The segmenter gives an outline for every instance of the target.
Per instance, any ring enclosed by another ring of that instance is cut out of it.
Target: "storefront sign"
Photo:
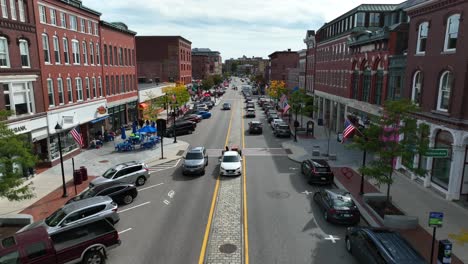
[[[9,129],[15,133],[15,134],[21,132],[26,131],[28,130],[26,126],[25,125],[21,125],[21,126],[11,128]]]
[[[107,110],[104,106],[101,106],[97,108],[97,112],[102,115],[105,114],[106,114]]]
[[[438,149],[432,148],[434,149],[428,149],[424,156],[428,157],[439,158],[444,158],[448,157],[449,153],[449,150],[447,149]]]

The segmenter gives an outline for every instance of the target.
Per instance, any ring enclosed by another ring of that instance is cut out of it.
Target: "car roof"
[[[237,156],[240,154],[236,151],[225,151],[223,155],[226,156]]]
[[[330,167],[327,161],[323,159],[309,159],[308,161],[315,167]]]
[[[92,187],[91,189],[97,193],[98,193],[105,189],[116,186],[128,186],[132,184],[123,183],[116,181],[111,181]]]
[[[112,199],[108,196],[96,196],[94,197],[90,197],[90,198],[77,201],[63,206],[62,209],[66,214],[68,214],[74,211],[94,205],[102,204],[106,204],[112,202]]]
[[[253,124],[260,124],[263,122],[257,121],[259,120],[255,120],[250,122]]]
[[[351,197],[350,193],[346,190],[340,189],[325,189],[325,192],[329,193],[333,198],[342,197],[347,197],[351,198]]]
[[[205,148],[200,146],[199,147],[195,147],[188,151],[189,152],[198,152],[196,153],[200,152],[203,152]]]
[[[253,108],[248,108],[247,111],[255,111],[255,109]]]
[[[115,169],[120,170],[120,169],[125,168],[127,167],[141,164],[141,162],[133,161],[129,161],[127,162],[121,163],[114,166]]]

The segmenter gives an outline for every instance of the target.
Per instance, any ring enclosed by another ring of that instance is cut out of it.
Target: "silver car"
[[[19,232],[34,228],[38,226],[44,226],[49,234],[51,234],[74,227],[80,224],[87,223],[102,219],[105,219],[114,224],[118,222],[120,218],[117,212],[118,207],[109,196],[98,196],[82,200],[69,204],[67,204],[53,213],[48,217],[42,220],[33,223],[22,228]]]
[[[182,172],[184,175],[189,174],[203,174],[205,173],[205,169],[208,164],[208,158],[205,147],[197,147],[188,151],[185,157],[184,156],[184,161],[182,165]]]
[[[89,185],[90,188],[105,183],[113,181],[117,181],[123,183],[134,184],[138,186],[144,185],[150,176],[148,167],[145,163],[132,161],[130,162],[122,163],[115,166],[107,170],[102,176],[98,177],[90,182]]]

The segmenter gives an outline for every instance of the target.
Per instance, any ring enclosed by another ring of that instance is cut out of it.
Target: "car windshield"
[[[79,198],[76,200],[84,199],[92,197],[94,197],[96,193],[93,189],[87,189],[87,190],[80,194],[77,198]]]
[[[188,154],[187,152],[186,159],[189,160],[196,160],[203,159],[203,154],[198,152],[189,152]]]
[[[350,197],[342,196],[336,196],[333,200],[335,208],[336,207],[353,207],[354,205],[354,203]]]
[[[56,211],[51,215],[45,219],[45,223],[49,226],[54,227],[56,226],[65,218],[66,214],[63,210],[64,209],[60,209]]]
[[[279,129],[283,130],[287,130],[290,128],[287,126],[281,125],[280,124]]]
[[[329,172],[330,170],[326,167],[317,167],[315,168],[317,172]]]
[[[108,179],[112,178],[112,177],[116,172],[117,171],[113,168],[108,169],[102,176],[103,176],[103,177]]]
[[[224,156],[223,158],[223,162],[239,162],[239,157],[237,156]]]

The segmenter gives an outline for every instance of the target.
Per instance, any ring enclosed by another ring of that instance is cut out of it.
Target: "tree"
[[[32,148],[31,144],[24,135],[17,135],[11,130],[7,126],[4,122],[0,122],[0,197],[3,197],[11,201],[16,201],[34,198],[32,183],[26,184],[23,175],[23,170],[27,170],[34,167],[36,162],[36,156],[31,153]],[[5,120],[12,113],[4,110],[0,110],[0,116],[1,120]]]
[[[393,174],[395,166],[395,162],[398,157],[402,157],[402,159],[409,159],[413,158],[415,154],[424,155],[427,151],[429,143],[427,136],[428,126],[425,124],[417,124],[417,120],[411,115],[419,110],[417,106],[409,100],[403,99],[404,100],[388,101],[384,104],[384,110],[383,115],[377,119],[370,122],[369,126],[364,129],[356,131],[351,146],[377,155],[379,158],[371,161],[364,167],[362,167],[358,170],[367,177],[374,179],[378,186],[387,185],[387,205],[390,201],[390,189],[393,182]],[[423,169],[413,168],[411,165],[408,169],[412,170],[416,175],[423,175],[427,172]],[[400,141],[400,134],[405,138]]]
[[[303,89],[299,89],[291,93],[288,99],[288,103],[290,106],[292,111],[296,113],[304,114],[309,115],[314,111],[316,110],[316,107],[314,107],[313,102],[313,97],[307,95],[305,90]]]
[[[143,110],[144,118],[151,120],[156,120],[160,111],[162,108],[167,109],[170,104],[174,107],[179,107],[186,104],[190,99],[190,94],[184,84],[176,83],[176,86],[172,87],[166,87],[162,89],[164,95],[158,97],[149,92],[145,95],[151,100],[148,100],[147,107]],[[172,95],[175,95],[177,103],[173,102]]]
[[[210,76],[209,76],[203,80],[202,83],[202,89],[208,91],[206,90],[210,90],[214,85],[214,81],[212,77]]]
[[[223,79],[221,75],[213,75],[212,77],[214,85],[216,86],[220,85],[223,81]]]
[[[272,80],[269,87],[267,89],[267,93],[270,97],[275,99],[277,101],[279,100],[282,95],[282,94],[286,94],[287,90],[284,81],[282,81]]]

